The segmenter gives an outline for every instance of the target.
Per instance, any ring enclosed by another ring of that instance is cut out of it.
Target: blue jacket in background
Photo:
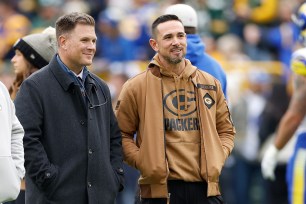
[[[217,61],[210,56],[206,53],[205,52],[205,47],[199,35],[195,34],[187,34],[187,48],[186,59],[190,60],[192,64],[201,70],[206,72],[210,74],[220,81],[225,97],[227,98],[227,90],[226,92],[227,84],[226,76],[225,72]]]

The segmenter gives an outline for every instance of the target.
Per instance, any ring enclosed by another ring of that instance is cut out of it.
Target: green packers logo
[[[176,116],[178,116],[177,111],[179,108],[182,112],[182,114],[181,116],[185,117],[190,115],[196,112],[196,102],[195,93],[191,91],[184,92],[186,91],[183,89],[179,89],[179,95],[177,98],[176,91],[177,90],[174,90],[170,92],[164,97],[163,102],[165,108],[171,113]],[[187,107],[188,107],[186,112],[184,107],[185,101],[186,99]],[[187,97],[184,96],[186,95]]]
[[[203,98],[204,102],[204,103],[208,108],[209,110],[215,103],[215,102],[211,96],[210,96],[207,92]]]

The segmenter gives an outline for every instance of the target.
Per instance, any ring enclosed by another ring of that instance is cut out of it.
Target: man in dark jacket
[[[113,112],[109,89],[106,84],[95,75],[87,70],[86,66],[91,65],[96,49],[95,21],[91,16],[81,13],[72,13],[60,17],[56,23],[56,35],[58,43],[58,52],[47,66],[43,68],[24,81],[15,99],[16,113],[25,130],[24,144],[25,152],[26,182],[27,187],[26,196],[26,203],[37,204],[53,203],[60,204],[67,203],[90,204],[113,204],[118,191],[123,190],[123,180],[121,134]]]

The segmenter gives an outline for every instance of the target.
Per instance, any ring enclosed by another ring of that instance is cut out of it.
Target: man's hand
[[[277,163],[277,159],[279,151],[274,145],[270,145],[265,153],[261,163],[261,168],[263,176],[266,179],[274,180],[275,178],[275,176],[274,171]]]

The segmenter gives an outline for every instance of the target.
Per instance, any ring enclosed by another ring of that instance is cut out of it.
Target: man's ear
[[[157,52],[159,50],[158,45],[155,39],[151,38],[149,41],[150,45],[155,52]]]
[[[66,43],[66,37],[64,35],[60,35],[62,36],[59,36],[58,40],[59,44],[59,47],[65,50],[67,50]]]

